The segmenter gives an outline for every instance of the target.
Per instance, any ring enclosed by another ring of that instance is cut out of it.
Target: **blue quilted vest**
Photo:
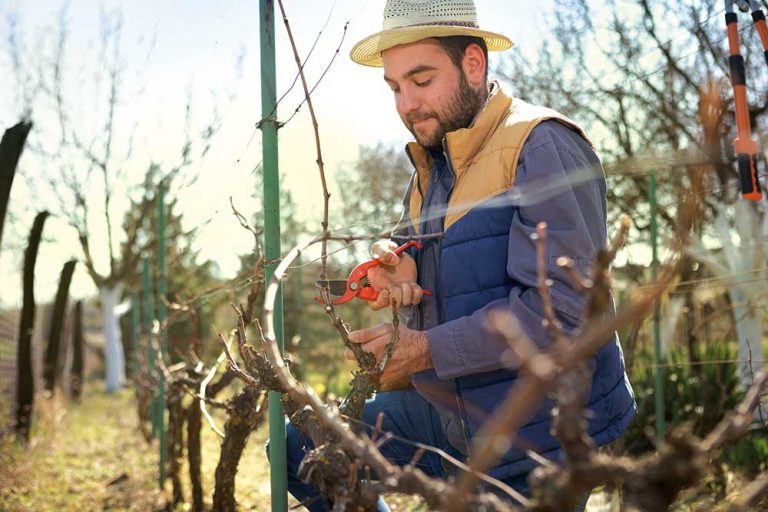
[[[512,99],[498,89],[470,128],[448,134],[446,145],[451,167],[456,177],[450,197],[442,240],[435,241],[437,274],[439,282],[438,298],[440,322],[447,322],[471,314],[494,300],[508,297],[516,285],[509,277],[506,266],[510,226],[516,206],[495,201],[513,188],[516,167],[522,146],[533,128],[543,120],[555,119],[584,134],[574,123],[554,111]],[[615,336],[596,353],[589,365],[594,370],[591,392],[586,407],[590,411],[588,432],[599,446],[619,438],[635,413],[634,397],[627,379],[619,339]],[[452,387],[465,434],[469,440],[502,402],[517,381],[517,370],[499,369],[455,378]],[[505,478],[528,472],[538,464],[525,454],[529,449],[556,461],[561,455],[558,442],[551,433],[551,402],[545,401],[519,431],[510,450],[504,455],[499,465],[487,473],[497,478]],[[418,233],[419,217],[424,192],[429,185],[432,161],[423,148],[411,142],[407,151],[416,169],[408,199],[412,232]],[[445,396],[437,398],[422,392],[427,400],[445,402]],[[492,209],[483,207],[488,200],[494,202]],[[580,311],[565,311],[578,318]]]

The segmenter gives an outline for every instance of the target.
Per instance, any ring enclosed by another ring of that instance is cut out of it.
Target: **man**
[[[412,441],[435,446],[460,459],[468,458],[471,437],[507,396],[516,381],[516,361],[510,356],[507,343],[488,320],[494,311],[511,312],[531,339],[544,348],[550,341],[538,292],[535,247],[530,237],[539,221],[548,223],[552,305],[565,330],[574,330],[580,323],[585,297],[572,288],[567,275],[553,263],[558,256],[569,255],[583,271],[590,267],[594,253],[606,243],[605,182],[599,160],[580,127],[555,111],[510,98],[487,75],[487,50],[506,50],[513,45],[505,36],[479,29],[472,0],[388,0],[384,13],[384,30],[359,42],[351,51],[351,59],[363,65],[383,67],[385,83],[392,89],[398,114],[416,140],[406,148],[415,170],[407,191],[404,229],[408,237],[419,236],[425,246],[412,254],[395,255],[395,241],[376,242],[372,251],[383,263],[370,273],[372,285],[381,291],[373,308],[383,308],[393,301],[402,306],[412,306],[407,327],[400,327],[399,342],[382,375],[382,387],[392,389],[409,380],[413,386],[380,393],[367,403],[363,420],[371,426],[383,411],[383,430],[396,436],[382,447],[382,453],[397,463],[408,464],[417,450]],[[620,347],[615,337],[589,362],[594,376],[587,407],[590,411],[589,432],[599,446],[619,437],[635,413],[635,400],[626,376]],[[513,446],[489,474],[528,495],[527,474],[538,464],[526,454],[529,449],[555,460],[563,456],[551,431],[551,406],[549,402],[540,407],[515,438]],[[299,500],[308,500],[318,492],[295,477],[306,445],[300,434],[289,426],[288,441],[289,488]],[[382,324],[351,333],[350,339],[380,357],[391,336],[392,324]],[[450,465],[429,451],[422,456],[417,466],[431,476],[446,477]],[[546,185],[556,192],[523,200]],[[327,504],[317,499],[309,508],[322,511]]]

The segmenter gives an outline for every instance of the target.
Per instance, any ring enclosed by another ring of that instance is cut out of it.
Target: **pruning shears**
[[[326,283],[331,295],[336,297],[331,300],[331,303],[335,305],[343,304],[355,298],[359,298],[368,301],[375,301],[378,297],[379,292],[371,286],[368,274],[371,268],[375,267],[382,262],[375,258],[368,261],[358,264],[351,272],[349,276],[346,280],[337,280],[317,281],[316,286],[321,287]],[[412,247],[419,249],[423,248],[423,244],[417,241],[412,240],[394,249],[395,254],[400,254],[405,250]],[[322,297],[314,297],[318,303],[324,303]],[[433,294],[427,290],[423,290],[423,294],[429,296]]]

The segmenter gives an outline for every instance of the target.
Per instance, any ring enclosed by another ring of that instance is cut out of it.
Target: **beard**
[[[431,111],[410,113],[406,115],[404,119],[406,126],[421,146],[430,149],[441,149],[443,139],[447,133],[468,127],[485,102],[484,88],[472,89],[463,70],[459,70],[458,85],[452,97],[446,102],[441,113]],[[428,119],[435,119],[438,125],[437,129],[430,134],[420,135],[414,130],[414,123]]]

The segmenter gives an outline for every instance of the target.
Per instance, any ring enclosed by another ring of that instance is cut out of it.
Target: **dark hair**
[[[465,36],[447,36],[436,38],[440,46],[447,54],[453,63],[457,68],[461,69],[461,64],[467,48],[470,44],[476,44],[482,49],[486,64],[486,68],[484,77],[487,81],[488,69],[488,52],[487,45],[484,39],[479,37]]]

